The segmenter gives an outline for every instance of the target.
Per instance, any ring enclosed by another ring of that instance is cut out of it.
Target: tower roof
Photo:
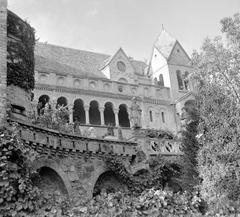
[[[167,59],[168,59],[177,40],[172,36],[164,29],[162,29],[162,30],[156,41],[154,45],[163,56]]]

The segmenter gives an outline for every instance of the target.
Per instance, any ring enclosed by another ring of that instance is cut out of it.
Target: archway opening
[[[96,101],[91,101],[90,103],[89,114],[89,118],[90,124],[97,125],[101,125],[100,113],[99,111],[98,102]]]
[[[63,106],[67,106],[67,99],[66,98],[62,96],[63,97],[59,97],[57,100],[57,105],[55,106],[59,107]]]
[[[83,100],[81,99],[77,99],[74,101],[73,114],[73,120],[74,122],[78,122],[82,124],[85,124],[86,122],[86,118],[85,113]]]
[[[44,113],[44,109],[43,108],[45,107],[46,103],[48,103],[50,101],[50,97],[47,95],[43,95],[39,97],[37,109],[38,115],[42,115]]]
[[[43,192],[50,193],[54,193],[58,192],[62,195],[67,196],[68,194],[67,189],[62,179],[55,170],[52,169],[48,167],[41,167],[39,170],[39,178],[34,180],[34,184],[36,184]]]
[[[105,125],[110,125],[115,126],[115,116],[113,110],[113,106],[111,102],[107,102],[105,105],[104,112],[104,119]]]
[[[98,179],[95,184],[93,191],[93,197],[94,197],[100,194],[101,192],[112,193],[120,191],[125,191],[127,190],[127,186],[122,183],[118,178],[115,173],[111,171],[108,171],[100,175]]]
[[[121,104],[119,107],[119,111],[118,115],[119,121],[119,125],[122,127],[130,127],[129,116],[128,117],[127,106],[125,104]]]

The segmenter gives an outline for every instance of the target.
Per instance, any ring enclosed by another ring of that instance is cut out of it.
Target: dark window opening
[[[119,119],[119,125],[122,127],[130,127],[130,123],[128,114],[126,105],[122,104],[119,106],[119,111],[118,115]]]
[[[90,104],[89,114],[89,118],[90,124],[95,125],[101,125],[100,112],[98,106],[98,102],[96,101],[91,101]]]
[[[153,118],[152,111],[149,111],[150,122],[153,122]]]
[[[115,116],[113,111],[113,107],[112,103],[108,102],[105,104],[104,115],[104,119],[105,125],[108,125],[115,126]]]
[[[161,112],[162,122],[165,123],[165,116],[164,112]]]
[[[77,99],[74,101],[73,114],[73,121],[76,122],[83,124],[87,123],[86,122],[85,112],[84,107],[83,101],[81,99]]]
[[[183,90],[184,88],[183,84],[182,75],[180,70],[178,70],[176,71],[177,75],[177,78],[178,82],[179,90]]]

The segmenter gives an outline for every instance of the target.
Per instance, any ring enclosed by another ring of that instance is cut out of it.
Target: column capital
[[[113,111],[114,113],[118,114],[119,110],[119,108],[114,108]]]
[[[105,107],[99,107],[99,111],[102,112],[104,112]]]
[[[88,111],[90,107],[89,105],[84,105],[85,112],[86,111]]]

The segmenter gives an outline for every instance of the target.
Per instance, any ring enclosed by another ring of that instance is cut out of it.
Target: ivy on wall
[[[15,85],[27,91],[34,89],[34,56],[35,34],[34,29],[26,22],[22,20],[16,15],[10,11],[8,11],[7,20],[7,34],[8,38],[7,47],[7,85]]]

